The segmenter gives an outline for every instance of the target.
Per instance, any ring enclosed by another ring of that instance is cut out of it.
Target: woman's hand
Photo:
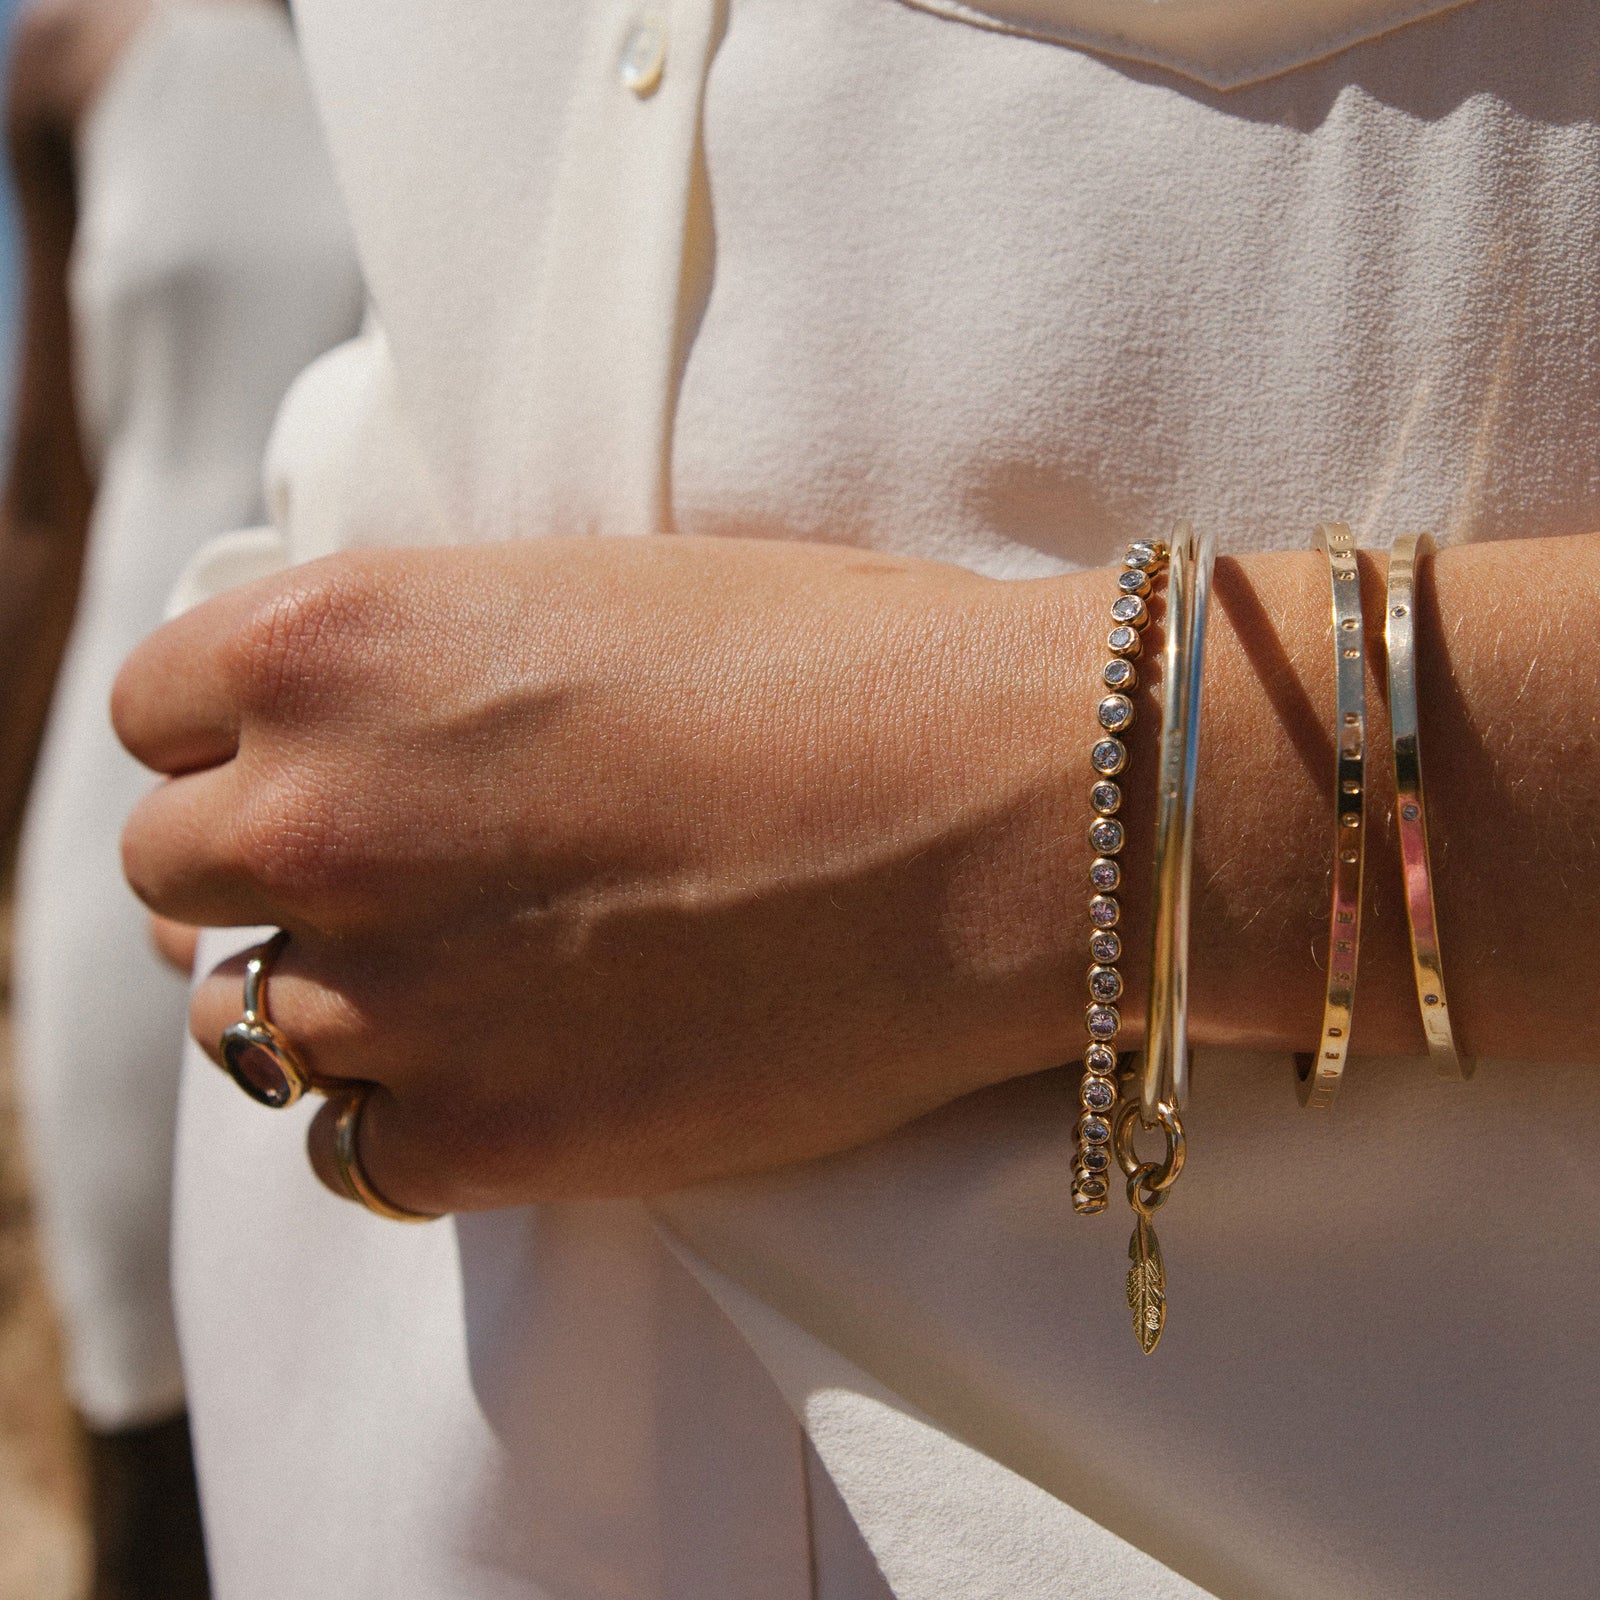
[[[377,1082],[363,1122],[363,1159],[381,1192],[415,1209],[458,1211],[563,1195],[643,1193],[816,1155],[863,1142],[979,1085],[1053,1065],[1073,1052],[1080,1025],[1089,707],[1104,585],[990,582],[954,568],[837,548],[736,541],[550,541],[340,556],[219,598],[159,631],[127,663],[114,698],[118,731],[138,758],[172,777],[134,813],[123,842],[129,880],[159,914],[199,925],[281,924],[293,935],[271,980],[271,1014],[320,1078]],[[196,991],[191,1025],[208,1052],[241,1010],[241,962],[233,961]],[[314,1161],[330,1180],[331,1118],[325,1109],[313,1130]]]
[[[129,878],[156,911],[186,923],[283,925],[293,936],[271,982],[271,1013],[319,1075],[378,1083],[362,1122],[365,1159],[381,1192],[416,1210],[464,1209],[559,1195],[642,1193],[847,1148],[982,1085],[1052,1065],[1081,1050],[1092,710],[1110,589],[1103,571],[1022,584],[845,548],[741,540],[553,540],[340,556],[220,598],[153,635],[123,669],[114,712],[128,747],[171,780],[139,807],[124,837]],[[1600,594],[1600,537],[1446,550],[1418,590],[1434,874],[1458,1033],[1469,1054],[1597,1060],[1600,711],[1590,653]],[[1190,1032],[1195,1043],[1289,1051],[1314,1043],[1322,1004],[1333,805],[1332,682],[1326,568],[1316,556],[1283,553],[1218,562],[1196,820]],[[1393,808],[1378,648],[1368,658],[1370,843],[1354,1045],[1363,1055],[1422,1052],[1390,812]],[[1136,724],[1125,813],[1125,1043],[1141,1030],[1154,718]],[[192,1026],[208,1050],[241,1009],[240,964],[232,962],[198,989]],[[1368,640],[1382,639],[1382,572],[1364,557]],[[331,1176],[329,1115],[313,1124],[313,1160]],[[1562,573],[1566,626],[1552,623],[1547,573]]]

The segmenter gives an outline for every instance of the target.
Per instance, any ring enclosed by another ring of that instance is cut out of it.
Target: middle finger
[[[350,997],[349,987],[330,978],[331,961],[319,957],[318,948],[293,935],[272,961],[263,984],[263,1013],[300,1054],[314,1085],[320,1088],[342,1080],[361,1079],[377,1082],[392,1078],[399,1059],[392,1041],[384,1041],[378,1021]],[[245,950],[220,963],[196,987],[190,999],[190,1030],[198,1045],[220,1066],[222,1034],[243,1015],[244,968],[254,950]]]
[[[168,779],[147,794],[129,818],[122,835],[122,867],[134,891],[155,913],[199,926],[297,925],[303,921],[337,922],[346,896],[340,893],[349,840],[338,824],[340,811],[319,794],[319,786],[294,759],[253,760],[246,753],[216,767]]]

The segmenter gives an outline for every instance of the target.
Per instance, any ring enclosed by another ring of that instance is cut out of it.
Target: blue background
[[[11,408],[12,369],[18,298],[18,271],[15,210],[7,161],[4,184],[0,184],[0,434],[9,439]],[[19,8],[18,0],[0,0],[0,24],[4,29],[8,44],[11,25]]]

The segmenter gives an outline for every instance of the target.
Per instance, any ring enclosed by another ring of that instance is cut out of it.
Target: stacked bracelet
[[[1128,1250],[1127,1298],[1137,1338],[1146,1354],[1153,1352],[1163,1334],[1166,1312],[1166,1276],[1153,1218],[1169,1198],[1185,1162],[1186,1141],[1181,1115],[1188,1090],[1187,977],[1193,810],[1198,768],[1200,706],[1213,547],[1180,523],[1171,540],[1163,662],[1161,730],[1158,763],[1158,798],[1151,898],[1151,971],[1142,1069],[1114,1123],[1114,1146],[1136,1222]],[[1135,1148],[1136,1125],[1162,1131],[1166,1146],[1158,1159],[1144,1160]]]
[[[1363,866],[1365,847],[1366,746],[1365,663],[1359,578],[1355,540],[1348,526],[1326,523],[1315,530],[1314,545],[1326,553],[1330,580],[1336,676],[1336,732],[1333,887],[1324,1011],[1317,1052],[1296,1057],[1297,1089],[1303,1104],[1318,1108],[1330,1107],[1340,1085],[1348,1052],[1359,950]]]
[[[1175,528],[1171,544],[1163,666],[1161,735],[1158,762],[1158,802],[1152,879],[1150,993],[1140,1100],[1141,1121],[1146,1128],[1157,1127],[1163,1102],[1181,1113],[1188,1092],[1187,985],[1192,838],[1205,641],[1214,552],[1211,538],[1197,539],[1186,523]]]
[[[1416,559],[1433,551],[1433,539],[1426,533],[1401,536],[1395,541],[1389,558],[1385,631],[1390,716],[1396,789],[1397,824],[1418,1005],[1431,1059],[1440,1075],[1460,1081],[1470,1077],[1476,1063],[1459,1055],[1448,1010],[1433,894],[1419,734],[1414,614]]]
[[[1101,675],[1106,692],[1096,708],[1100,734],[1090,752],[1095,777],[1090,796],[1094,815],[1089,834],[1095,857],[1091,863],[1089,1003],[1084,1016],[1089,1040],[1080,1094],[1083,1111],[1076,1128],[1072,1194],[1073,1210],[1086,1216],[1107,1209],[1113,1114],[1118,1100],[1116,1040],[1122,1026],[1118,1004],[1124,989],[1118,965],[1123,949],[1117,928],[1122,912],[1116,894],[1122,875],[1119,858],[1126,833],[1116,815],[1122,805],[1122,789],[1117,780],[1127,765],[1128,751],[1121,737],[1135,721],[1131,692],[1137,684],[1136,662],[1150,615],[1146,603],[1154,579],[1166,569],[1168,547],[1156,541],[1138,541],[1128,546],[1111,609],[1112,627],[1106,640],[1111,656]]]

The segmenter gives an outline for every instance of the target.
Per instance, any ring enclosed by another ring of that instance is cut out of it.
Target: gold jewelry
[[[1358,961],[1365,838],[1365,756],[1366,720],[1362,613],[1355,539],[1346,525],[1329,523],[1316,528],[1313,546],[1326,552],[1330,576],[1336,676],[1336,758],[1333,887],[1324,1014],[1316,1053],[1295,1056],[1297,1086],[1301,1103],[1316,1108],[1330,1107],[1337,1093],[1348,1053]]]
[[[1395,540],[1389,559],[1385,629],[1390,718],[1396,788],[1396,813],[1416,990],[1430,1057],[1439,1075],[1462,1082],[1471,1077],[1477,1062],[1461,1058],[1456,1046],[1446,998],[1432,884],[1419,736],[1414,613],[1417,558],[1435,553],[1431,534],[1407,534]]]
[[[387,1220],[415,1223],[437,1220],[438,1214],[415,1211],[395,1205],[383,1197],[366,1176],[359,1154],[359,1140],[361,1117],[373,1084],[357,1083],[341,1098],[335,1124],[335,1159],[339,1175],[349,1197],[372,1213]]]
[[[1162,715],[1152,896],[1151,972],[1145,1044],[1138,1084],[1116,1118],[1114,1146],[1136,1220],[1129,1246],[1127,1293],[1135,1333],[1146,1355],[1154,1351],[1165,1328],[1166,1272],[1152,1216],[1166,1202],[1185,1162],[1186,1142],[1181,1113],[1188,1094],[1190,1056],[1187,1033],[1187,997],[1193,809],[1197,772],[1205,639],[1214,551],[1211,538],[1197,539],[1190,525],[1179,524],[1172,534],[1163,661]],[[1167,1146],[1160,1161],[1142,1161],[1135,1148],[1136,1112],[1138,1124],[1163,1131]]]
[[[1091,863],[1089,1002],[1084,1015],[1089,1038],[1080,1093],[1082,1113],[1076,1126],[1072,1194],[1073,1210],[1085,1216],[1106,1210],[1113,1114],[1118,1099],[1116,1038],[1122,1025],[1118,1004],[1124,985],[1117,965],[1123,952],[1117,928],[1122,909],[1116,895],[1123,874],[1118,858],[1125,842],[1125,828],[1115,816],[1122,804],[1122,788],[1114,780],[1125,769],[1129,752],[1120,736],[1133,725],[1135,714],[1131,693],[1137,683],[1136,660],[1142,648],[1141,636],[1150,619],[1145,597],[1168,563],[1167,545],[1155,541],[1136,541],[1128,546],[1111,609],[1112,626],[1106,642],[1112,658],[1101,671],[1105,692],[1096,709],[1101,735],[1091,749],[1091,765],[1097,776],[1089,794],[1094,816],[1088,833],[1095,856]]]
[[[1180,1114],[1187,1100],[1190,1057],[1187,1042],[1187,996],[1193,815],[1197,771],[1201,697],[1206,629],[1214,554],[1212,538],[1197,539],[1189,524],[1179,524],[1172,536],[1163,663],[1162,714],[1152,896],[1150,988],[1140,1101],[1142,1122],[1147,1129],[1159,1125],[1163,1103]]]
[[[1164,1101],[1158,1109],[1158,1120],[1167,1141],[1161,1161],[1147,1162],[1140,1159],[1133,1143],[1140,1106],[1132,1095],[1117,1115],[1114,1143],[1118,1161],[1128,1180],[1128,1200],[1137,1220],[1129,1245],[1130,1266],[1126,1290],[1135,1333],[1145,1354],[1153,1353],[1162,1335],[1166,1311],[1166,1282],[1163,1260],[1151,1218],[1165,1204],[1186,1160],[1186,1138],[1178,1111]]]
[[[259,1103],[273,1109],[287,1108],[297,1102],[308,1088],[314,1087],[300,1054],[265,1014],[267,980],[270,967],[287,942],[289,934],[282,930],[250,951],[244,973],[243,1017],[225,1030],[219,1043],[224,1067],[241,1089]]]

